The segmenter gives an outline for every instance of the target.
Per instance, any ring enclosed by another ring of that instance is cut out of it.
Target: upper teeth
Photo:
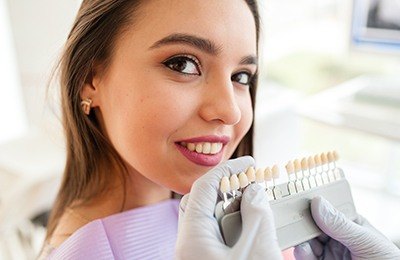
[[[220,152],[223,146],[223,144],[221,143],[212,143],[208,142],[200,143],[186,143],[182,142],[181,145],[186,147],[191,151],[204,154],[216,154]]]

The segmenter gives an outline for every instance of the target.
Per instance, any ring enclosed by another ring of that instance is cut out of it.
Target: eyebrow
[[[167,36],[156,42],[148,49],[153,49],[161,47],[166,45],[179,44],[183,44],[191,46],[209,54],[216,56],[222,51],[222,48],[211,41],[200,37],[188,34],[179,33],[175,33]],[[242,58],[240,62],[241,65],[257,65],[258,61],[257,57],[253,55],[249,55]]]

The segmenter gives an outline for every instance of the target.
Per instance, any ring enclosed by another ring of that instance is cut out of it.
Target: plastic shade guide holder
[[[269,168],[264,169],[264,181],[262,181],[262,175],[259,168],[256,172],[257,178],[253,181],[249,181],[244,177],[243,173],[239,173],[240,187],[235,186],[236,190],[227,187],[226,177],[224,182],[221,186],[221,190],[225,199],[217,203],[215,212],[215,216],[219,224],[221,232],[226,244],[231,247],[236,243],[240,236],[242,228],[242,223],[240,211],[240,204],[241,194],[247,185],[254,183],[258,183],[265,186],[265,191],[268,195],[270,206],[273,212],[278,241],[279,245],[282,250],[295,246],[321,235],[322,231],[316,225],[311,215],[310,202],[315,196],[322,196],[332,204],[335,208],[343,213],[349,219],[354,220],[357,216],[349,184],[345,177],[343,170],[335,166],[338,157],[336,152],[329,152],[329,153],[303,159],[300,165],[299,161],[289,162],[286,166],[289,179],[287,183],[275,185],[275,180],[279,175],[277,166],[274,166],[272,170]],[[251,173],[256,170],[252,169]]]

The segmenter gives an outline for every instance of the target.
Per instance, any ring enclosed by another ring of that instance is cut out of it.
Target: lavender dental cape
[[[179,200],[172,199],[155,204],[131,210],[93,221],[84,226],[78,230],[50,254],[48,259],[94,259],[98,260],[107,259],[173,259],[178,227]]]

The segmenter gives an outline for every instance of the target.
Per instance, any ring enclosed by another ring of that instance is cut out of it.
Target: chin
[[[193,178],[188,179],[186,176],[186,178],[178,183],[174,183],[176,184],[170,187],[170,189],[174,192],[178,194],[183,195],[190,193],[192,185],[198,179],[196,177],[192,179]]]

